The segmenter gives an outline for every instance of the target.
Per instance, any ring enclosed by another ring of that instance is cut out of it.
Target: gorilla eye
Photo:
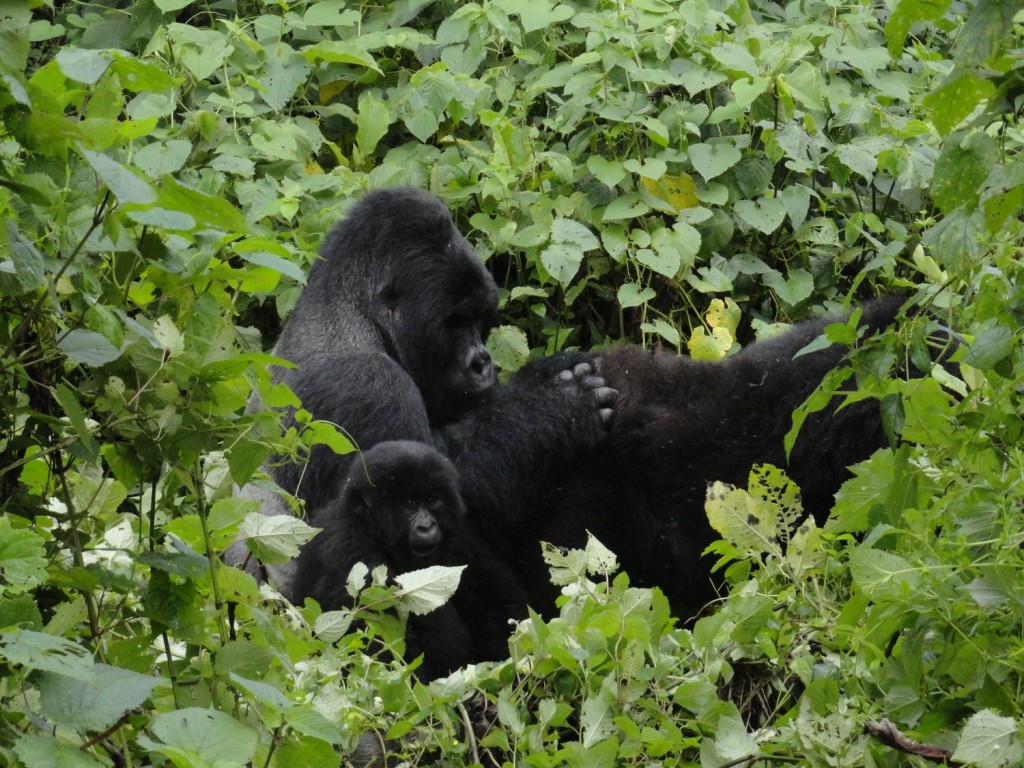
[[[388,309],[393,310],[397,307],[398,301],[398,292],[394,285],[388,285],[383,290],[381,294],[381,298],[384,304]]]
[[[414,499],[405,499],[401,504],[402,508],[408,511],[415,511],[419,507],[419,503]]]

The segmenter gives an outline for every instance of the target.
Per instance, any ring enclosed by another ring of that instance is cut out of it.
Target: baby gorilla
[[[430,446],[412,441],[386,441],[373,446],[351,465],[337,500],[322,507],[311,523],[324,530],[304,547],[296,562],[296,572],[287,597],[299,605],[307,596],[316,600],[325,611],[353,605],[344,585],[353,566],[361,561],[371,569],[384,564],[390,576],[435,565],[454,565],[466,509],[459,494],[457,472],[450,461]],[[411,615],[407,625],[407,658],[412,659],[422,653],[425,659],[417,674],[426,681],[450,672],[475,659],[473,641],[454,604],[450,602],[427,615]]]

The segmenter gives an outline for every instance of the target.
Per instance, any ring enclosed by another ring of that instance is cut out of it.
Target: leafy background
[[[924,765],[929,759],[895,732],[975,766],[1020,765],[1024,610],[1021,294],[1021,4],[1013,0],[857,2],[587,1],[195,3],[0,3],[0,693],[0,764],[18,766],[339,766],[383,745],[412,761],[451,765]],[[624,340],[715,359],[787,323],[879,293],[902,289],[928,309],[855,358],[862,393],[881,398],[888,423],[906,442],[857,466],[824,530],[808,527],[781,544],[745,527],[736,511],[750,505],[782,522],[800,519],[796,496],[773,467],[709,508],[730,590],[691,630],[678,627],[659,592],[633,589],[597,541],[584,552],[550,553],[553,577],[566,593],[559,618],[510,629],[510,662],[473,668],[425,688],[402,663],[366,652],[372,638],[401,650],[399,612],[444,599],[437,582],[366,589],[353,616],[290,607],[218,559],[252,505],[231,496],[232,484],[247,482],[268,454],[337,438],[315,423],[281,436],[274,415],[243,413],[253,387],[271,404],[285,401],[263,374],[268,349],[297,295],[322,233],[364,189],[391,184],[426,186],[441,195],[500,283],[504,323],[490,341],[497,363],[511,371],[533,355]],[[958,377],[941,368],[909,384],[886,375],[896,360],[928,361],[927,336],[942,324],[962,333]]]

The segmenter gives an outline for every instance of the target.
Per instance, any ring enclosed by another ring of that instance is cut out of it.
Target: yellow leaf
[[[677,211],[695,207],[699,204],[696,194],[696,183],[690,175],[685,173],[674,175],[666,174],[656,181],[642,176],[641,182],[651,195],[668,204]]]
[[[320,86],[319,93],[319,103],[323,105],[327,104],[347,88],[351,85],[351,81],[335,80]]]

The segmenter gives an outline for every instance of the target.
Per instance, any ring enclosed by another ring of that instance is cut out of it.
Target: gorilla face
[[[459,531],[465,514],[464,505],[458,492],[456,471],[450,462],[430,446],[409,441],[388,441],[377,445],[364,453],[362,463],[354,464],[342,500],[343,511],[360,516],[375,543],[397,572],[414,570],[438,563]]]
[[[442,207],[443,216],[433,221],[434,231],[428,236],[418,232],[419,249],[407,251],[405,261],[395,264],[395,270],[382,295],[391,331],[392,353],[412,377],[423,396],[433,425],[439,426],[461,416],[474,407],[486,401],[497,381],[490,355],[485,345],[489,332],[497,322],[497,290],[493,279],[462,235],[456,230],[448,212]]]

